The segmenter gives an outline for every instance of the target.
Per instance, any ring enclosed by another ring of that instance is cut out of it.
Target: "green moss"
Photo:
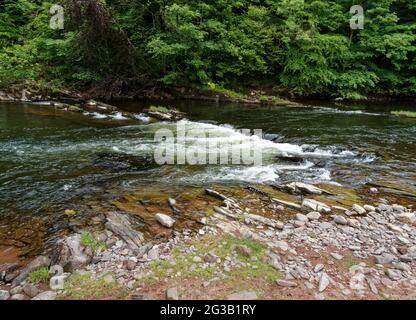
[[[49,270],[47,267],[43,267],[29,273],[28,276],[28,280],[29,282],[37,284],[38,283],[47,283],[49,279]]]
[[[80,238],[80,242],[83,246],[88,247],[90,247],[93,251],[94,253],[100,248],[104,249],[106,247],[104,242],[103,242],[96,240],[92,233],[88,231],[84,230],[85,231],[82,231]]]
[[[163,113],[176,112],[177,110],[173,108],[161,106],[151,106],[149,109],[150,112],[156,112]]]
[[[357,265],[359,265],[362,261],[356,257],[350,254],[349,254],[345,256],[340,260],[336,260],[335,263],[335,265],[340,269],[345,271],[349,270],[352,266]]]
[[[238,254],[237,259],[246,265],[234,268],[230,272],[226,273],[227,277],[225,281],[234,282],[243,279],[263,279],[269,282],[273,282],[283,275],[263,260],[267,250],[263,243],[255,240],[241,239],[224,235],[223,237],[205,237],[204,239],[196,240],[185,247],[175,248],[171,254],[172,258],[170,261],[155,261],[150,264],[150,275],[146,276],[143,280],[152,282],[179,275],[185,278],[195,278],[199,280],[212,278],[216,272],[223,272],[223,262],[226,256],[233,256],[235,245],[244,245],[251,249],[251,254],[249,258]],[[203,263],[195,263],[193,260],[195,256],[203,257],[208,252],[214,253],[217,257],[221,259],[221,263],[212,264],[205,268],[202,267]],[[191,246],[195,247],[195,252],[188,254],[184,253],[186,248]],[[190,268],[193,264],[195,268]]]
[[[412,118],[416,118],[416,112],[408,111],[395,111],[391,112],[392,115],[406,117]]]
[[[128,291],[115,281],[108,281],[105,277],[110,276],[114,278],[111,273],[106,273],[97,279],[93,279],[90,273],[84,273],[74,272],[66,281],[64,285],[64,289],[62,293],[59,297],[59,299],[81,300],[88,299],[102,299],[110,297],[113,299],[121,299],[126,298]]]

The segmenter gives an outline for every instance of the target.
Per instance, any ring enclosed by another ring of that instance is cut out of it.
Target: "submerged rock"
[[[160,213],[159,213],[155,215],[156,222],[157,220],[161,225],[166,227],[168,228],[172,228],[175,222],[175,220],[167,215]]]

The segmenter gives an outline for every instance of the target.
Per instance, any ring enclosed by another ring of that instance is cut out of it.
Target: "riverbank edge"
[[[236,198],[212,189],[205,189],[205,194],[217,201],[199,221],[200,228],[196,230],[175,230],[175,213],[181,210],[181,203],[173,199],[168,199],[173,212],[155,215],[155,221],[173,235],[164,240],[146,242],[141,233],[133,227],[132,216],[125,213],[105,212],[104,229],[93,233],[72,233],[57,240],[52,249],[37,257],[21,270],[16,270],[16,264],[0,265],[2,279],[7,279],[8,286],[0,288],[0,298],[19,300],[88,299],[166,299],[170,300],[191,299],[316,299],[412,299],[416,284],[416,216],[412,205],[402,206],[384,199],[377,188],[367,187],[367,192],[375,197],[373,205],[355,203],[350,207],[341,207],[314,200],[316,196],[329,200],[335,194],[312,185],[294,183],[281,186],[288,192],[295,194],[302,204],[280,200],[264,188],[246,188],[270,205],[275,212],[294,211],[288,219],[268,218],[254,214],[243,198]],[[51,274],[53,264],[65,269],[57,275]],[[39,279],[38,270],[44,270],[47,275]]]

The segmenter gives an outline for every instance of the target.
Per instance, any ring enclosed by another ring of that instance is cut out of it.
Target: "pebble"
[[[378,264],[383,265],[388,264],[394,261],[395,259],[394,255],[388,254],[387,253],[382,255],[376,256],[375,255],[375,260],[376,264]]]
[[[354,204],[352,208],[352,210],[356,212],[356,213],[360,215],[363,215],[367,212],[366,211],[364,208],[357,204]]]
[[[39,293],[39,292],[38,288],[34,285],[30,283],[28,283],[24,285],[23,288],[22,287],[24,293],[31,298],[32,298],[38,295]]]
[[[156,221],[158,221],[161,225],[166,227],[168,228],[172,228],[175,222],[176,221],[169,216],[161,213],[157,213],[155,216]]]
[[[307,218],[312,221],[319,220],[321,218],[321,214],[320,213],[315,211],[316,212],[311,212],[306,215]]]
[[[283,279],[280,279],[276,281],[277,284],[282,287],[296,287],[297,285],[297,283],[296,282]]]
[[[376,208],[374,206],[368,205],[364,205],[363,208],[364,209],[368,212],[375,212]]]
[[[343,256],[337,253],[330,253],[330,254],[334,259],[338,260],[342,260],[343,258]]]
[[[393,269],[387,269],[385,272],[388,277],[393,281],[397,281],[401,279],[402,277],[401,272],[399,270]]]
[[[322,264],[317,264],[314,268],[314,272],[317,273],[323,270],[324,269],[324,265]]]
[[[234,245],[234,250],[236,253],[246,257],[250,257],[252,250],[248,247],[244,245],[236,245],[235,247]]]
[[[257,300],[257,293],[253,291],[242,291],[237,293],[231,294],[227,296],[227,300]]]
[[[194,256],[196,257],[193,257],[193,262],[198,263],[202,262],[202,258],[198,256]]]
[[[169,300],[179,300],[179,296],[178,289],[175,287],[171,288],[168,288],[166,291],[166,299]]]
[[[295,219],[298,221],[305,222],[305,223],[309,221],[308,217],[306,215],[299,213],[298,213],[295,215]]]
[[[333,220],[336,224],[343,225],[347,225],[348,223],[348,222],[346,218],[342,216],[336,215]]]
[[[17,300],[19,301],[26,300],[26,296],[23,294],[15,294],[13,295],[12,295],[10,299],[13,300]]]
[[[330,279],[328,275],[324,272],[323,272],[320,277],[319,282],[319,289],[318,287],[319,292],[324,292],[330,283]]]
[[[39,294],[33,298],[31,299],[34,300],[55,300],[57,296],[57,293],[53,291],[46,291]]]

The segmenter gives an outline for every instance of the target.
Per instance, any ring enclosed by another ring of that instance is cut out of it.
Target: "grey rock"
[[[8,300],[10,297],[10,293],[8,291],[4,290],[0,290],[0,301],[4,300]]]
[[[415,223],[416,221],[416,217],[414,213],[406,212],[402,212],[404,213],[400,213],[397,217],[398,220],[404,223],[411,224]]]
[[[368,212],[375,212],[376,208],[374,206],[368,205],[364,205],[363,208]]]
[[[401,272],[399,270],[393,269],[387,269],[385,272],[388,277],[393,281],[397,281],[401,279],[402,277]]]
[[[334,259],[338,260],[342,260],[343,258],[343,256],[337,253],[330,253],[330,254]]]
[[[352,208],[352,210],[356,212],[357,214],[362,215],[366,213],[366,210],[361,206],[357,204],[354,204]]]
[[[13,300],[17,300],[19,301],[26,300],[26,296],[23,294],[15,294],[13,295],[12,295],[10,299]]]
[[[394,205],[393,203],[392,208],[395,212],[401,213],[405,211],[405,207],[401,205],[395,204]]]
[[[331,212],[331,208],[327,205],[321,202],[311,199],[304,199],[301,207],[302,211],[311,212],[311,211],[315,211],[321,213],[327,213]]]
[[[126,214],[122,214],[117,212],[110,212],[106,214],[107,223],[106,221],[105,225],[106,229],[111,231],[120,238],[123,239],[132,250],[140,250],[144,239],[143,233],[140,232],[134,229],[129,219],[133,219],[134,218]]]
[[[409,272],[411,271],[411,267],[405,263],[403,262],[393,262],[392,264],[394,268],[401,271],[405,271]]]
[[[179,296],[178,289],[175,287],[171,288],[168,288],[166,291],[166,296],[167,300],[179,300]]]
[[[305,222],[305,223],[309,221],[308,217],[306,215],[299,213],[298,213],[295,215],[295,219],[298,221]]]
[[[297,283],[296,282],[283,279],[278,279],[276,282],[279,286],[284,287],[296,287],[297,285]]]
[[[314,272],[317,273],[323,270],[324,269],[324,265],[322,264],[317,264],[314,268]]]
[[[10,294],[13,295],[20,294],[24,291],[23,290],[21,286],[17,286],[15,287],[10,290]]]
[[[321,292],[325,291],[328,286],[330,283],[330,279],[328,275],[324,272],[323,272],[320,277],[319,281],[319,285],[318,289],[320,293]]]
[[[62,266],[65,270],[71,272],[81,269],[92,262],[93,254],[92,250],[88,247],[84,247],[81,243],[81,238],[80,234],[75,234],[70,236],[65,237],[57,242],[55,250],[57,256],[55,260],[55,264]]]
[[[31,298],[32,298],[38,295],[39,293],[39,292],[38,288],[34,285],[30,283],[28,283],[24,285],[23,288],[22,287],[24,293]]]
[[[127,259],[129,260],[125,260],[123,263],[124,268],[128,270],[129,271],[131,271],[135,269],[136,265],[136,264],[133,260]]]
[[[386,253],[379,256],[375,256],[376,265],[377,264],[383,265],[388,264],[394,261],[395,259],[396,258],[392,255]]]
[[[214,263],[216,262],[218,257],[214,254],[210,252],[204,255],[204,261],[208,263]]]
[[[201,263],[202,262],[202,258],[198,256],[194,256],[196,257],[193,257],[193,262],[197,263]]]
[[[175,222],[175,220],[169,216],[161,213],[157,213],[155,216],[156,221],[158,221],[161,225],[166,227],[168,228],[172,228]]]
[[[336,224],[343,225],[347,225],[348,223],[347,219],[345,217],[338,215],[336,216],[335,216],[333,220]]]
[[[334,226],[331,223],[327,222],[323,222],[319,224],[318,228],[322,230],[326,230],[331,228]]]
[[[50,265],[51,261],[49,257],[43,256],[39,256],[32,261],[20,272],[18,276],[13,279],[12,283],[12,287],[16,286],[25,280],[28,274],[31,272],[43,267],[47,267]]]
[[[9,282],[11,280],[8,276],[9,276],[18,268],[18,264],[14,263],[6,263],[0,265],[0,281],[5,281],[6,279],[6,277],[9,278]]]
[[[248,247],[244,245],[237,245],[235,246],[234,247],[234,251],[237,253],[246,257],[250,257],[252,250]]]
[[[57,296],[57,293],[53,291],[46,291],[39,294],[30,300],[55,300]]]
[[[375,285],[374,281],[373,281],[369,279],[367,279],[367,282],[372,293],[376,295],[378,295],[379,292],[376,285]]]
[[[318,212],[314,211],[312,212],[311,212],[306,215],[308,219],[312,221],[319,220],[321,216],[322,215]]]
[[[148,251],[147,256],[149,260],[155,260],[159,259],[159,248],[156,246],[155,246],[150,250]]]
[[[227,300],[257,300],[257,293],[253,291],[242,291],[240,292],[234,293],[227,296]]]

